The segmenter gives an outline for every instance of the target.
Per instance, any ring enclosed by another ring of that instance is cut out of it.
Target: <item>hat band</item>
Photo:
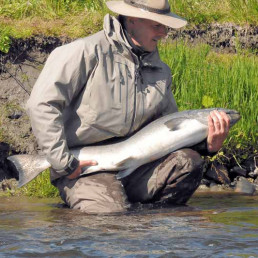
[[[147,10],[145,11],[153,12],[159,14],[166,14],[170,13],[170,7],[169,7],[166,9],[158,9],[146,6],[145,5],[136,3],[134,0],[124,0],[125,3],[132,6],[142,9]]]

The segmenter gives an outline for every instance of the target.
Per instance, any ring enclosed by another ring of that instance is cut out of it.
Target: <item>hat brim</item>
[[[127,4],[122,1],[109,1],[105,3],[109,9],[115,13],[117,13],[121,15],[140,18],[152,20],[162,24],[169,27],[176,29],[180,28],[186,25],[187,21],[181,17],[173,13],[164,14],[160,14],[152,12],[132,6]]]

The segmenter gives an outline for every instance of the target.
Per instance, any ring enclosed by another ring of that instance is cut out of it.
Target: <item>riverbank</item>
[[[257,161],[257,104],[258,38],[257,1],[231,0],[207,1],[184,1],[176,0],[170,2],[172,11],[188,19],[189,25],[181,30],[171,30],[166,41],[160,45],[161,58],[170,66],[173,74],[173,92],[177,100],[179,110],[210,107],[224,107],[233,108],[241,112],[242,119],[232,130],[230,136],[222,149],[215,157],[207,159],[207,174],[204,179],[203,184],[211,189],[213,185],[221,184],[235,189],[239,177],[248,178],[255,188]],[[37,152],[37,145],[31,130],[30,123],[25,111],[25,105],[34,84],[50,52],[55,48],[79,37],[83,37],[102,29],[103,16],[109,12],[104,0],[62,1],[43,0],[13,1],[2,0],[0,12],[0,136],[0,188],[15,190],[15,180],[1,181],[6,179],[19,177],[5,160],[8,155],[19,153],[33,154]],[[47,172],[45,175],[24,189],[23,194],[34,194],[40,184],[48,185],[44,191],[47,195],[51,195],[53,190],[48,183]],[[220,165],[224,166],[223,172],[217,172]]]
[[[232,130],[231,134],[224,147],[214,158],[206,158],[206,172],[200,190],[213,191],[231,190],[251,194],[257,193],[257,161],[257,133],[256,126],[257,110],[256,106],[257,94],[257,70],[258,59],[253,50],[250,52],[244,48],[239,52],[233,47],[228,51],[224,48],[214,48],[206,42],[206,44],[197,42],[190,43],[188,37],[189,33],[185,33],[185,42],[182,41],[182,35],[176,37],[170,36],[167,41],[162,43],[160,47],[161,58],[172,68],[174,82],[173,91],[180,109],[189,109],[210,107],[215,106],[233,108],[241,112],[242,119]],[[57,192],[49,183],[47,171],[42,177],[35,180],[21,190],[16,190],[16,180],[10,179],[19,177],[6,161],[8,155],[19,153],[35,154],[37,150],[37,145],[31,130],[29,120],[24,109],[31,90],[50,52],[55,48],[71,41],[73,39],[41,36],[21,40],[14,40],[8,54],[1,54],[0,84],[0,106],[1,110],[0,121],[0,189],[10,194],[18,194],[40,196],[56,196]],[[202,35],[196,31],[195,35]],[[217,39],[212,44],[216,45]],[[229,42],[233,42],[232,38]]]

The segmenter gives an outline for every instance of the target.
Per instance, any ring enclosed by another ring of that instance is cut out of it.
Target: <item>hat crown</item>
[[[162,13],[169,13],[170,11],[170,6],[168,2],[168,0],[124,0],[125,3],[138,8],[153,12]]]

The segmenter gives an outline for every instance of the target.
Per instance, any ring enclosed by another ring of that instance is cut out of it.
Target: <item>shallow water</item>
[[[125,215],[100,216],[86,215],[79,212],[62,207],[59,199],[36,199],[16,197],[0,197],[0,257],[123,257],[258,257],[258,196],[245,196],[225,193],[215,194],[199,193],[193,197],[187,206],[181,206],[151,209],[150,207],[138,208],[138,210]]]

